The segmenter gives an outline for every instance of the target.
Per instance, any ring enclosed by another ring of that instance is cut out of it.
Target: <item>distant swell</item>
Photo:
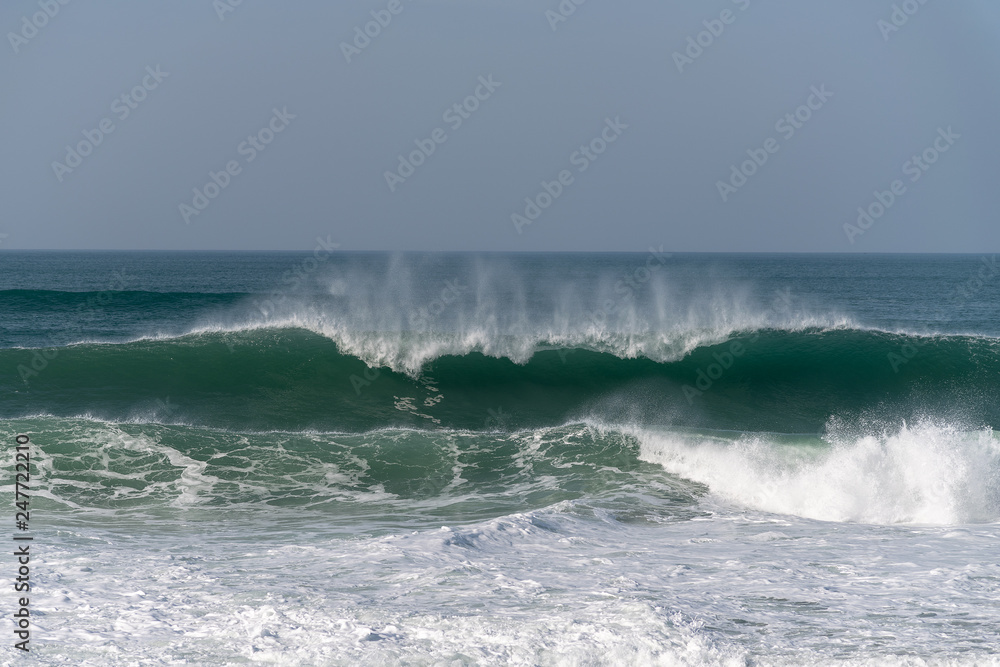
[[[622,350],[616,355],[606,343],[571,347],[542,343],[517,363],[483,345],[469,344],[461,355],[442,354],[413,374],[371,367],[328,338],[300,328],[262,328],[109,344],[88,343],[42,351],[22,349],[0,349],[1,379],[0,414],[8,417],[47,413],[59,416],[87,415],[112,420],[179,422],[234,429],[339,430],[356,432],[391,426],[427,428],[510,429],[555,425],[588,417],[616,423],[663,424],[699,428],[805,433],[820,431],[831,416],[907,420],[929,416],[977,427],[1000,425],[1000,409],[994,399],[1000,374],[1000,343],[996,339],[958,335],[925,337],[856,329],[769,329],[731,333],[729,337],[662,361]],[[446,337],[368,334],[368,347],[384,349],[408,345],[448,347]]]
[[[108,308],[123,309],[129,307],[147,307],[166,308],[189,302],[196,302],[200,304],[225,305],[235,304],[251,295],[243,293],[164,292],[123,290],[87,291],[17,290],[0,290],[0,306],[12,312],[25,313],[40,312],[55,308],[62,308],[70,312],[78,313],[82,310]]]

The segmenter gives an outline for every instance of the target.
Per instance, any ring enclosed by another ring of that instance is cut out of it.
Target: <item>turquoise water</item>
[[[991,256],[551,255],[220,254],[6,252],[0,260],[0,439],[30,433],[34,449],[34,658],[45,664],[125,664],[167,656],[197,664],[802,664],[869,664],[997,664],[1000,571],[995,558],[1000,517],[1000,410],[995,399],[1000,372],[1000,286]]]

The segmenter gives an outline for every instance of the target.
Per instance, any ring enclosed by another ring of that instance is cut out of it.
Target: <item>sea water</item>
[[[1000,646],[1000,410],[1000,282],[994,256],[689,255],[654,250],[638,254],[108,253],[5,252],[0,257],[0,437],[10,458],[2,497],[14,524],[14,437],[26,433],[31,439],[31,657],[36,664],[799,665],[998,665]],[[9,631],[3,660],[22,659]],[[11,585],[3,608],[18,602]]]

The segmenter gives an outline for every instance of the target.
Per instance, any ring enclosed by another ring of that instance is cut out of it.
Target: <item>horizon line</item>
[[[993,255],[998,251],[796,251],[755,250],[751,251],[715,250],[656,250],[656,252],[683,255],[849,255]],[[230,253],[234,254],[289,253],[310,253],[312,249],[151,249],[139,248],[119,249],[97,248],[65,249],[35,248],[0,248],[0,254],[22,252],[55,253]],[[650,252],[650,249],[642,250],[399,250],[371,249],[338,249],[329,252],[333,254],[367,253],[372,254],[556,254],[643,254]]]

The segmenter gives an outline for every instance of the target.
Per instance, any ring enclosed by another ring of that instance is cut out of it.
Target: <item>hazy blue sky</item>
[[[185,0],[177,2],[6,0],[0,6],[0,114],[5,128],[0,173],[0,249],[311,249],[319,235],[350,249],[425,250],[643,250],[652,245],[678,251],[997,251],[1000,245],[996,198],[1000,149],[1000,4],[992,0],[687,1],[614,0],[434,0],[295,2]],[[439,128],[435,150],[403,181],[385,176]],[[511,215],[535,214],[524,201],[544,193],[542,181],[560,195],[529,224],[516,225]],[[347,60],[344,50],[374,17],[392,20]],[[737,190],[719,189],[751,154],[763,161]],[[194,196],[232,161],[235,173],[211,200]],[[891,193],[895,180],[898,194],[880,195],[888,210],[854,230],[860,206],[879,213],[875,191]],[[578,150],[603,134],[614,141],[593,161]],[[701,34],[702,53],[677,67],[680,54]],[[88,150],[86,133],[101,142],[77,162],[66,146]],[[907,163],[935,145],[932,164]],[[264,151],[242,143],[263,130]],[[798,109],[803,122],[775,124]],[[466,101],[465,118],[445,110]],[[809,97],[825,86],[831,98]],[[272,120],[275,109],[295,117]]]

